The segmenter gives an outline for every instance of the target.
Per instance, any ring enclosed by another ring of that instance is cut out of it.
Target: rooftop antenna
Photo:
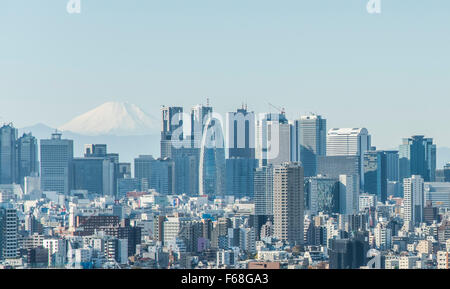
[[[208,96],[206,100],[207,101],[206,106],[209,107],[210,105],[210,100]]]

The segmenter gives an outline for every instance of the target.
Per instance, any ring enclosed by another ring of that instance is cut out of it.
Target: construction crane
[[[285,113],[285,109],[284,107],[280,107],[276,106],[271,103],[268,103],[269,106],[276,109],[277,110],[282,114],[284,115]]]

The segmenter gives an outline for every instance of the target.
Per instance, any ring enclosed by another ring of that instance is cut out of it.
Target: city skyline
[[[9,269],[173,269],[168,277],[158,273],[156,278],[170,287],[271,287],[282,280],[272,269],[284,276],[292,271],[297,282],[307,269],[306,278],[320,280],[323,269],[450,269],[450,136],[447,123],[450,83],[449,1],[373,0],[221,0],[59,0],[1,0],[0,5],[0,272]],[[233,269],[239,272],[207,269]]]

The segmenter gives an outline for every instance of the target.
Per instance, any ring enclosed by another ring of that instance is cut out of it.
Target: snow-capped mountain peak
[[[156,132],[158,127],[156,119],[143,111],[136,105],[125,102],[107,102],[83,114],[76,117],[70,121],[57,128],[62,131],[68,131],[84,135],[116,135],[120,136],[133,135],[148,135]]]

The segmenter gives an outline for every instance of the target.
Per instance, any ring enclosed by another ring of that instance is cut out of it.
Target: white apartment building
[[[414,175],[409,178],[403,179],[404,185],[403,215],[404,214],[403,218],[405,222],[409,222],[411,226],[421,222],[423,218],[424,196],[424,179],[418,175]]]

